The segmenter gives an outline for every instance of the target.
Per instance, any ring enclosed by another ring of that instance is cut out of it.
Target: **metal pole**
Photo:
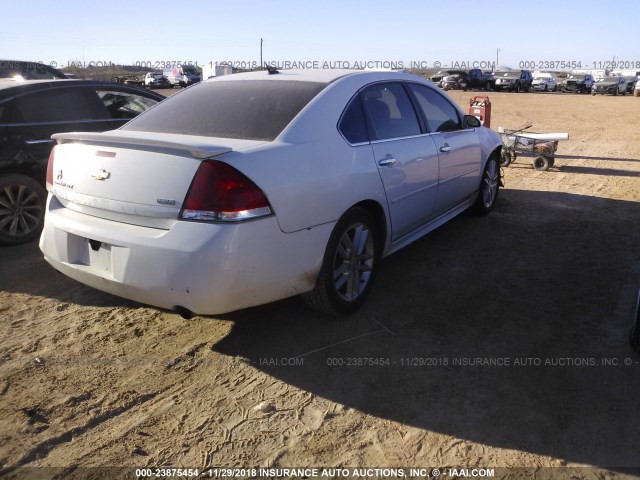
[[[263,69],[263,40],[261,37],[260,42],[260,69]]]

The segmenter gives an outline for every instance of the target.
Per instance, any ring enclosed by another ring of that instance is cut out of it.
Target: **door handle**
[[[440,148],[440,151],[445,153],[451,151],[452,149],[452,147],[447,144],[446,144]]]
[[[390,166],[396,163],[397,163],[397,159],[392,157],[391,157],[380,160],[378,163],[381,166]]]
[[[51,139],[28,139],[30,140],[25,140],[25,143],[30,145],[37,144],[52,143],[55,141]]]

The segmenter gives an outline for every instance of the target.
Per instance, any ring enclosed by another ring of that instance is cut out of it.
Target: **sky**
[[[30,0],[26,1],[0,0],[2,15],[0,34],[0,59],[39,61],[63,68],[71,62],[130,64],[173,62],[203,64],[228,61],[238,66],[260,62],[260,39],[263,38],[263,60],[273,62],[304,62],[304,66],[332,66],[353,67],[355,62],[363,66],[383,66],[382,61],[400,68],[445,66],[478,67],[494,62],[511,67],[535,69],[545,62],[580,62],[582,68],[602,68],[599,64],[615,61],[640,70],[640,47],[636,38],[640,21],[640,1],[623,2],[624,8],[618,9],[603,1],[584,0],[520,2],[487,2],[463,0],[444,2],[409,0],[398,2],[375,0],[356,2],[348,0],[299,1],[281,0],[183,0],[176,2],[139,0],[98,2],[83,0]]]

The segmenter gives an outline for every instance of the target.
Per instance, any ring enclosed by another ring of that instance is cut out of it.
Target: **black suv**
[[[519,70],[521,71],[513,70],[515,71],[497,72],[495,74],[492,83],[493,90],[505,90],[519,92],[528,92],[531,88],[533,78],[532,73],[528,70]]]
[[[42,230],[46,197],[45,182],[47,161],[54,144],[51,134],[74,131],[103,131],[115,129],[165,98],[154,92],[107,82],[84,80],[18,81],[0,78],[0,244],[19,244],[35,239]]]

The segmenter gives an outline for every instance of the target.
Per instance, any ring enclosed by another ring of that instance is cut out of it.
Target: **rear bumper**
[[[209,224],[179,221],[169,231],[120,223],[75,212],[63,207],[51,194],[48,198],[44,229],[40,241],[40,247],[47,261],[56,269],[79,282],[112,294],[150,305],[170,309],[180,306],[199,314],[219,314],[266,303],[308,291],[313,288],[333,224],[288,234],[282,232],[274,216],[238,224]]]

